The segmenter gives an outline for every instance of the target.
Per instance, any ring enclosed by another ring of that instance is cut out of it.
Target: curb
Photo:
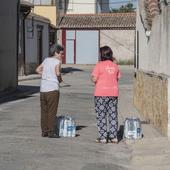
[[[42,77],[39,75],[29,75],[27,76],[19,76],[18,78],[18,82],[23,81],[29,80],[40,79]]]

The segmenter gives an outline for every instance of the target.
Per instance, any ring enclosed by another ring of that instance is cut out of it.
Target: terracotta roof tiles
[[[60,29],[135,29],[136,23],[136,13],[108,13],[104,14],[67,14],[63,16],[59,26]]]

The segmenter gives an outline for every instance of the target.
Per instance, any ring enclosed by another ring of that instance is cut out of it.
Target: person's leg
[[[51,91],[53,92],[48,92],[47,96],[48,110],[48,124],[49,134],[52,134],[53,136],[55,129],[54,131],[56,116],[58,107],[59,99],[59,91]]]
[[[40,95],[40,99],[41,113],[41,124],[42,136],[44,137],[48,135],[48,124],[47,120],[48,120],[47,114],[48,112],[47,107],[46,94],[41,92]]]
[[[108,112],[109,128],[109,138],[112,139],[116,138],[117,139],[118,123],[118,114],[117,109],[118,101],[118,97],[108,97],[110,98],[108,106]]]
[[[97,114],[97,121],[98,133],[99,139],[104,140],[102,139],[107,139],[107,121],[106,116],[105,101],[105,97],[94,96],[96,97],[94,98],[95,104],[95,110]]]

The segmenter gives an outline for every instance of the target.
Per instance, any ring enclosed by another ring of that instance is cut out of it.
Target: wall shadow
[[[39,92],[40,91],[40,87],[38,86],[32,86],[22,85],[18,85],[15,91],[11,92],[8,93],[8,92],[1,94],[0,99],[0,104],[8,102],[22,99],[32,97],[32,95]]]

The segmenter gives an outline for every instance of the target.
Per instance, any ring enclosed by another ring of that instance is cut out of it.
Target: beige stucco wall
[[[115,56],[118,61],[123,61],[134,60],[134,44],[135,30],[101,30],[100,33],[100,47],[106,45],[110,46],[112,48],[114,56]]]
[[[50,19],[51,23],[52,24],[56,26],[56,6],[34,6],[33,12],[37,14],[45,17]]]
[[[1,0],[0,13],[0,92],[3,91],[7,90],[9,91],[15,89],[17,85],[17,47],[18,49],[17,42],[17,0]]]
[[[163,134],[167,136],[169,136],[170,131],[168,118],[170,113],[169,112],[168,106],[169,102],[169,78],[148,72],[138,71],[137,70],[136,75],[134,87],[134,103],[146,120],[148,120]]]

